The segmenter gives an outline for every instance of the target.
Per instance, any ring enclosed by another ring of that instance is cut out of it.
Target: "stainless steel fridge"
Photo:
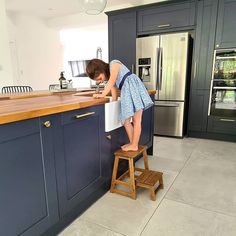
[[[186,85],[187,65],[188,56],[189,34],[186,32],[182,33],[165,34],[153,36],[141,37],[136,39],[136,72],[142,80],[147,89],[158,90],[155,96],[154,117],[154,134],[161,135],[182,137],[183,135],[184,120],[185,98]]]

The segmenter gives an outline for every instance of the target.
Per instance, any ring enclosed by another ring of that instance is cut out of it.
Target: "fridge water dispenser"
[[[150,72],[151,68],[151,58],[139,58],[138,61],[138,75],[142,80],[144,82],[150,82],[151,78]]]

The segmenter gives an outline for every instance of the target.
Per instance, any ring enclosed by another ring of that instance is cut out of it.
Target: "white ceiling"
[[[66,16],[74,14],[83,13],[83,0],[5,0],[6,10],[11,12],[15,12],[37,16],[41,18],[47,19],[52,18]],[[153,1],[155,0],[108,0],[105,10],[106,11],[114,10],[123,8],[137,6],[157,2],[166,1],[164,0],[159,0]]]

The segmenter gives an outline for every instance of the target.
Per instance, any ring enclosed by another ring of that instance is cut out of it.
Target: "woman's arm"
[[[114,63],[111,68],[110,75],[110,77],[105,88],[102,93],[103,96],[106,96],[111,90],[114,86],[116,81],[119,70],[121,66],[122,65],[118,63]]]
[[[111,90],[112,100],[113,101],[117,101],[117,90],[115,86],[113,86]]]

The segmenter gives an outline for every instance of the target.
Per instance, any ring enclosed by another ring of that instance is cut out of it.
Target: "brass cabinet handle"
[[[49,128],[51,125],[51,121],[46,121],[42,124],[47,128]]]
[[[158,25],[158,28],[170,27],[172,25],[170,24],[161,24],[163,25]]]
[[[87,112],[89,113],[85,113],[80,115],[75,115],[75,118],[78,119],[89,116],[95,114],[95,112]]]

